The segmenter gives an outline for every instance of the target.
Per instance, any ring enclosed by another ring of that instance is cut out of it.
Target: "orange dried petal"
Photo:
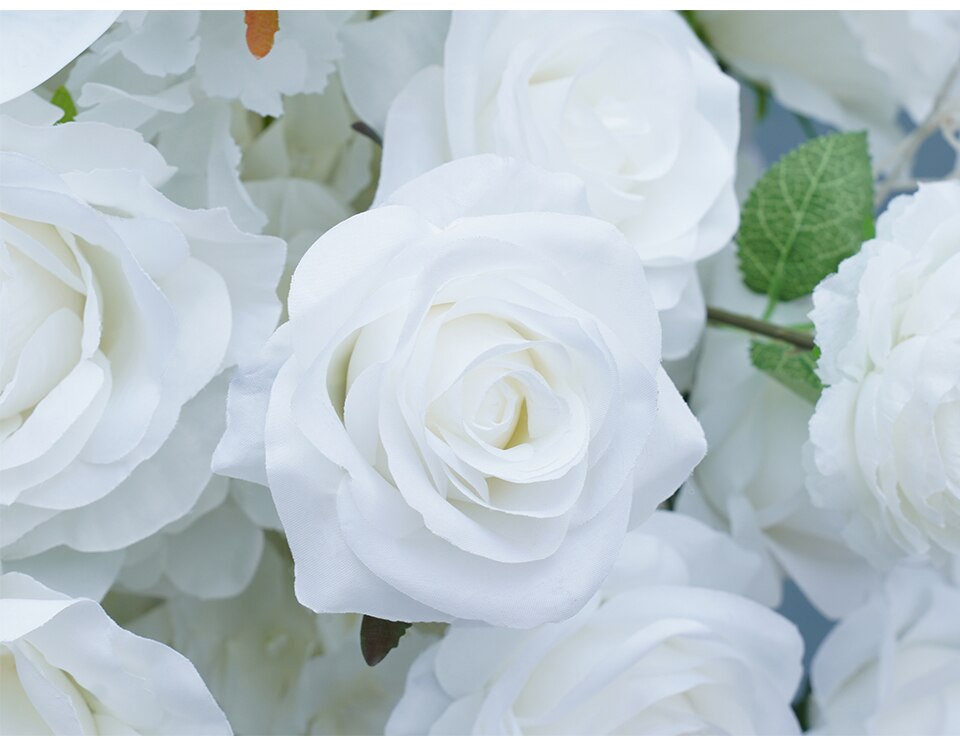
[[[273,48],[275,35],[279,29],[279,18],[277,10],[248,10],[243,12],[246,26],[246,40],[249,51],[258,59],[265,57]]]

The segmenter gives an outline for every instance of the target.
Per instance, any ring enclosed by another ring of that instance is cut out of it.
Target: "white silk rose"
[[[308,250],[293,276],[288,305],[290,319],[231,385],[227,430],[214,461],[219,471],[270,486],[296,565],[297,598],[317,612],[361,612],[392,620],[439,621],[464,618],[519,628],[568,617],[591,597],[612,565],[631,516],[640,521],[680,485],[705,451],[701,429],[660,366],[660,329],[639,258],[617,229],[587,214],[582,185],[573,177],[545,172],[523,161],[480,155],[444,165],[397,190],[386,205],[355,216],[328,231]]]
[[[739,130],[738,85],[721,71],[679,15],[665,12],[510,12],[494,13],[454,12],[446,42],[442,67],[431,66],[419,72],[397,97],[387,115],[379,201],[407,180],[444,161],[480,153],[492,153],[523,158],[549,170],[573,173],[585,181],[592,214],[620,227],[646,266],[651,292],[664,324],[663,353],[666,359],[680,359],[692,350],[701,332],[706,314],[694,264],[724,246],[735,232],[738,220],[734,181]]]
[[[405,691],[385,729],[389,736],[425,734],[656,734],[799,734],[799,729],[789,704],[801,677],[802,641],[791,622],[740,594],[759,562],[724,536],[683,515],[660,512],[628,536],[617,567],[596,596],[572,618],[523,632],[455,623],[443,638],[420,656],[410,670]]]
[[[817,369],[826,386],[810,424],[807,485],[816,505],[841,509],[847,517],[845,536],[852,547],[882,568],[905,556],[943,562],[947,555],[960,553],[960,288],[960,181],[923,185],[915,195],[897,197],[878,220],[876,239],[865,243],[861,251],[841,264],[838,273],[824,280],[814,292],[812,319],[822,354]]]
[[[960,589],[927,570],[903,566],[893,571],[882,587],[867,603],[843,619],[823,641],[811,665],[811,723],[815,733],[842,736],[856,732],[880,736],[907,736],[911,734],[949,736],[960,732],[960,601]]]
[[[229,723],[192,665],[183,656],[162,644],[135,635],[118,627],[93,600],[68,598],[19,573],[8,573],[0,577],[0,731],[5,734],[144,734],[173,736],[231,734]]]
[[[3,516],[0,551],[5,562],[46,580],[42,567],[60,575],[65,551],[89,553],[108,579],[120,564],[124,549],[189,514],[212,475],[208,461],[221,430],[227,381],[213,379],[226,368],[255,353],[275,325],[280,309],[275,290],[285,254],[282,240],[239,232],[224,210],[195,211],[176,206],[153,188],[171,173],[159,154],[136,133],[96,123],[34,127],[0,116],[0,184],[2,360],[0,366],[0,506]]]

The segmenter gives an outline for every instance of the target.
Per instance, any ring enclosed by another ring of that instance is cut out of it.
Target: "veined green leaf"
[[[840,133],[815,138],[792,151],[769,169],[753,188],[743,209],[737,240],[741,272],[748,288],[769,296],[767,317],[777,301],[787,301],[809,294],[824,277],[835,271],[839,263],[857,251],[864,239],[866,221],[872,222],[873,180],[865,133]]]

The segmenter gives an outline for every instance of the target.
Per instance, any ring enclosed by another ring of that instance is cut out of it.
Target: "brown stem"
[[[715,307],[707,307],[707,318],[710,322],[727,325],[785,342],[805,350],[812,350],[815,345],[814,339],[811,335],[764,321]]]

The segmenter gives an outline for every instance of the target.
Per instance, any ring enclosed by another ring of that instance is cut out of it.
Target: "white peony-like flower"
[[[293,277],[288,305],[290,320],[277,331],[260,357],[232,383],[226,433],[214,465],[228,474],[270,486],[297,565],[297,594],[302,603],[319,612],[364,612],[390,620],[425,621],[477,619],[504,626],[529,626],[570,616],[594,593],[614,560],[631,515],[640,521],[680,485],[705,451],[701,429],[660,366],[660,330],[639,259],[617,229],[587,215],[582,186],[573,177],[545,172],[521,161],[481,155],[442,166],[395,192],[387,205],[356,216],[328,231],[305,255]]]
[[[117,626],[93,600],[70,598],[47,588],[24,574],[8,573],[0,577],[0,731],[5,734],[167,734],[171,736],[231,734],[229,724],[192,665],[184,657],[159,642],[141,638]]]
[[[848,518],[844,536],[855,549],[882,567],[905,555],[941,561],[947,554],[960,554],[960,289],[960,182],[954,181],[922,186],[916,194],[895,199],[877,221],[877,238],[864,244],[860,252],[842,263],[838,273],[824,280],[815,291],[812,315],[821,352],[818,370],[826,388],[810,423],[807,485],[816,505],[841,509]]]
[[[814,406],[751,365],[749,334],[728,328],[708,328],[702,344],[690,404],[704,429],[710,451],[685,485],[674,507],[732,535],[738,543],[760,554],[765,564],[753,596],[770,606],[780,605],[784,578],[792,578],[812,603],[826,616],[836,618],[862,602],[877,580],[872,568],[840,539],[841,520],[837,513],[815,508],[805,490],[801,451],[806,439]],[[713,260],[712,282],[708,291],[711,304],[759,318],[764,310],[766,298],[746,290],[732,247]],[[803,300],[778,306],[777,322],[789,324],[803,323],[810,302]]]
[[[800,732],[789,704],[801,677],[802,641],[790,621],[740,595],[759,562],[725,537],[686,517],[661,511],[627,537],[619,565],[598,594],[573,618],[526,631],[514,631],[458,623],[451,626],[444,638],[421,655],[409,672],[406,689],[387,725],[386,734],[660,734],[796,734]]]
[[[644,261],[654,300],[664,324],[664,357],[679,359],[692,351],[703,327],[705,310],[694,264],[724,246],[736,230],[739,214],[733,187],[739,129],[738,86],[717,65],[678,14],[661,12],[510,12],[494,13],[454,12],[446,42],[442,69],[433,65],[419,72],[396,98],[387,116],[383,163],[378,199],[383,199],[400,184],[444,161],[487,152],[527,159],[546,169],[576,174],[585,181],[592,214],[619,227]]]
[[[265,734],[329,734],[333,736],[380,733],[402,692],[405,676],[413,660],[432,640],[414,628],[407,631],[399,645],[383,662],[372,669],[364,663],[359,646],[360,615],[316,614],[301,606],[294,597],[292,564],[267,543],[258,571],[249,588],[236,598],[219,601],[201,601],[187,597],[174,597],[128,624],[133,632],[167,643],[193,661],[238,735],[261,736]]]
[[[902,135],[897,122],[898,109],[904,108],[916,123],[926,118],[950,71],[960,59],[960,11],[803,11],[697,11],[697,17],[711,46],[727,62],[744,75],[771,88],[774,95],[786,107],[846,130],[869,129],[873,149],[885,154]],[[960,77],[953,94],[960,97]]]
[[[960,732],[960,594],[960,590],[926,569],[896,568],[873,598],[841,621],[826,638],[815,655],[811,668],[812,704],[810,717],[816,733],[842,736],[859,732],[879,736],[906,736],[917,734],[948,736]]]
[[[247,45],[243,11],[129,11],[73,66],[67,83],[79,110],[76,120],[105,122],[139,130],[178,171],[163,187],[164,193],[185,207],[227,207],[239,227],[257,233],[267,224],[267,216],[259,210],[240,181],[241,151],[233,137],[238,108],[277,118],[284,113],[284,97],[324,93],[342,51],[338,38],[339,28],[354,14],[344,11],[278,11],[278,28],[270,51],[258,59]],[[317,140],[314,145],[325,150],[331,148],[327,140]]]
[[[221,371],[256,352],[275,325],[280,310],[275,291],[285,253],[281,240],[239,232],[224,210],[194,211],[176,206],[153,189],[170,171],[158,153],[135,133],[100,124],[71,123],[54,127],[33,127],[0,117],[0,183],[2,359],[0,366],[0,503],[3,515],[0,549],[5,562],[24,560],[33,576],[46,580],[43,567],[56,575],[64,548],[98,555],[99,565],[117,568],[123,548],[142,540],[188,514],[210,479],[209,458],[222,427],[226,380],[212,381]],[[48,566],[37,556],[53,554]]]

